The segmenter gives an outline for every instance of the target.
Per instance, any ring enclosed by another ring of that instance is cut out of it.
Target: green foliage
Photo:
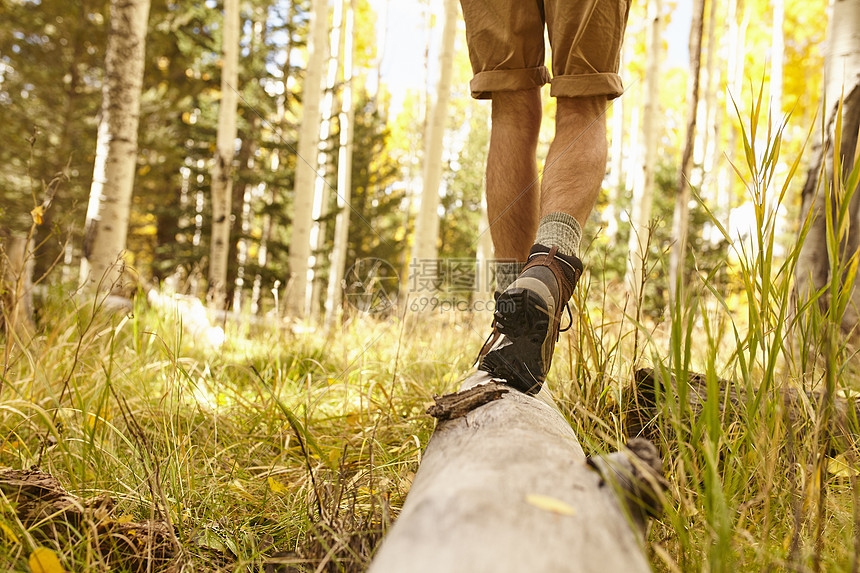
[[[405,188],[398,184],[400,177],[400,165],[393,159],[391,151],[390,130],[386,125],[380,110],[374,101],[364,94],[357,99],[355,119],[352,173],[352,195],[350,216],[349,239],[346,268],[350,268],[357,260],[368,258],[382,259],[396,266],[400,262],[405,263],[406,251],[404,238],[408,223],[403,209]]]
[[[105,15],[107,11],[107,0],[81,0],[73,2],[42,2],[36,7],[33,3],[3,0],[0,7],[3,16],[0,26],[0,138],[4,143],[0,148],[0,211],[4,225],[19,232],[29,228],[31,221],[29,211],[44,200],[48,184],[58,173],[65,173],[69,180],[55,197],[36,238],[38,244],[36,276],[41,276],[62,251],[62,243],[68,239],[77,240],[83,226],[87,195],[92,175],[98,114],[101,103],[101,83],[106,37]]]
[[[651,318],[658,319],[667,313],[668,291],[668,253],[674,241],[671,227],[677,181],[677,166],[673,163],[661,162],[657,167],[655,179],[656,184],[652,208],[652,225],[650,229],[648,274],[643,309]],[[724,238],[713,242],[705,231],[712,229],[714,224],[709,211],[715,208],[711,205],[704,204],[690,210],[688,246],[684,263],[685,274],[684,281],[688,283],[706,275],[714,286],[734,292],[739,290],[729,282],[724,264],[727,251],[727,242]],[[586,255],[591,271],[600,282],[623,283],[629,261],[628,240],[631,226],[625,223],[621,225],[614,241],[610,245],[603,234],[598,234]],[[601,194],[594,216],[605,207],[608,197],[605,189]],[[624,198],[625,205],[632,199],[628,196]],[[700,190],[694,189],[694,197]]]

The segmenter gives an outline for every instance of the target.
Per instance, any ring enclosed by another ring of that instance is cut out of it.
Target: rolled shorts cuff
[[[470,89],[472,97],[476,99],[490,99],[493,91],[517,91],[540,87],[550,82],[550,75],[548,70],[544,65],[539,67],[507,70],[488,70],[477,73],[470,82]]]
[[[584,97],[604,95],[610,100],[621,96],[624,90],[621,78],[617,73],[589,73],[591,74],[557,76],[551,79],[550,96],[555,97]]]

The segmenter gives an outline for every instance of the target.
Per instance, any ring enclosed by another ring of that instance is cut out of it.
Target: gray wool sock
[[[502,292],[507,289],[510,284],[519,276],[526,262],[510,261],[497,261],[494,263],[496,286],[496,290]]]
[[[582,236],[582,229],[578,221],[571,215],[556,211],[541,218],[535,243],[548,247],[557,246],[560,253],[569,256],[577,256]]]

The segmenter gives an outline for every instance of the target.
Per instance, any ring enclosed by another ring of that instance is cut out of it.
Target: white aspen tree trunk
[[[379,109],[379,98],[381,83],[381,73],[382,65],[387,49],[389,30],[389,13],[391,0],[385,0],[384,9],[380,10],[377,16],[377,26],[383,33],[381,41],[377,44],[377,55],[374,67],[375,71],[375,78],[373,83],[368,87],[368,91],[373,103],[374,109]]]
[[[478,285],[477,300],[483,308],[478,309],[481,313],[485,312],[489,315],[493,314],[494,308],[492,304],[493,298],[493,290],[491,266],[494,258],[494,249],[490,232],[485,188],[481,198],[481,210],[479,228],[479,237],[477,243],[476,256],[479,281]]]
[[[785,13],[784,0],[772,0],[773,11],[772,32],[770,78],[770,100],[771,120],[778,125],[782,118],[783,75],[785,43],[784,32],[784,25]]]
[[[627,152],[629,159],[624,181],[625,189],[633,190],[636,184],[637,178],[641,167],[639,163],[642,159],[642,150],[640,142],[642,131],[641,119],[642,105],[639,105],[640,98],[638,97],[634,100],[636,104],[626,106],[630,111],[629,115]],[[632,220],[630,210],[628,210],[627,224]]]
[[[857,155],[858,130],[860,130],[860,29],[860,0],[830,0],[830,17],[825,54],[824,86],[825,102],[824,119],[826,141],[816,146],[802,193],[801,221],[811,216],[812,222],[799,256],[795,273],[795,287],[801,305],[830,280],[831,257],[828,242],[824,209],[835,208],[833,196],[833,181],[846,175],[853,168]],[[846,237],[840,237],[839,255],[846,261],[860,249],[860,237],[856,229],[860,221],[860,194],[855,189],[842,191],[854,193],[849,206],[851,219]],[[836,116],[840,98],[844,98],[843,109],[841,149],[842,173],[834,173],[834,147]],[[856,328],[858,320],[857,310],[860,303],[860,294],[855,283],[852,293],[852,299],[842,319],[842,331],[849,332]],[[824,163],[825,183],[818,180],[822,163]],[[820,299],[819,304],[826,307],[830,301]]]
[[[439,217],[437,212],[440,201],[439,192],[443,166],[442,162],[443,142],[453,70],[453,61],[458,10],[456,0],[445,0],[439,77],[429,114],[424,147],[423,181],[421,199],[416,222],[412,259],[420,260],[431,260],[437,258],[438,254]]]
[[[683,271],[687,245],[689,221],[690,178],[697,121],[697,106],[699,95],[699,88],[704,8],[705,0],[696,0],[693,7],[693,14],[691,26],[689,47],[690,59],[687,95],[686,135],[676,191],[676,199],[673,217],[672,236],[675,242],[671,250],[668,281],[670,308],[674,308],[674,304],[680,283],[683,279]]]
[[[769,102],[770,116],[769,120],[775,129],[783,122],[782,106],[783,96],[783,75],[785,42],[784,33],[784,25],[785,13],[784,0],[772,0],[773,11],[770,77],[770,97]],[[765,195],[765,205],[767,216],[777,208],[776,202],[778,194],[775,190]]]
[[[648,32],[648,45],[645,78],[645,90],[641,115],[641,143],[637,171],[633,186],[633,199],[631,207],[631,231],[629,239],[628,267],[626,281],[631,300],[637,308],[642,295],[641,290],[643,278],[642,267],[647,257],[648,226],[651,215],[656,166],[660,107],[659,102],[660,73],[662,54],[662,35],[663,25],[662,0],[649,0],[647,8]]]
[[[87,212],[80,276],[86,290],[110,290],[120,279],[122,264],[121,257],[126,245],[137,156],[137,135],[144,66],[145,42],[150,4],[149,0],[112,0],[101,114],[98,131],[93,178]]]
[[[350,0],[344,20],[344,54],[343,58],[344,80],[341,107],[339,115],[340,133],[338,155],[337,202],[337,213],[335,222],[334,239],[325,306],[325,327],[329,330],[340,317],[343,291],[342,286],[345,268],[348,244],[350,212],[352,159],[353,149],[353,133],[355,114],[352,98],[353,58],[356,36],[355,15],[357,8],[357,0]]]
[[[315,181],[317,176],[320,123],[320,104],[324,65],[326,53],[327,19],[327,0],[312,0],[312,10],[310,20],[310,31],[307,50],[308,54],[303,91],[302,119],[299,134],[293,202],[293,215],[289,254],[289,275],[284,303],[287,314],[293,318],[304,318],[309,265],[310,247]]]
[[[327,178],[329,158],[327,148],[331,130],[332,117],[336,115],[337,100],[334,96],[341,63],[341,47],[345,31],[344,27],[343,6],[344,0],[335,0],[332,21],[328,66],[322,111],[322,120],[320,126],[320,144],[318,162],[320,174],[315,180],[314,199],[310,240],[311,255],[309,262],[308,282],[306,294],[306,314],[314,323],[318,322],[320,313],[319,298],[321,284],[317,276],[317,264],[321,259],[318,254],[325,240],[326,228],[321,218],[327,214],[330,188]]]
[[[717,2],[712,0],[708,5],[709,10],[703,34],[703,44],[707,37],[707,48],[705,54],[705,63],[700,73],[700,91],[701,95],[697,103],[697,125],[703,127],[696,130],[690,178],[694,187],[701,188],[705,177],[704,161],[709,144],[711,135],[709,120],[710,110],[714,102],[715,84],[713,78],[715,71],[715,21]]]
[[[257,263],[259,267],[264,267],[268,261],[268,242],[271,234],[272,226],[272,219],[270,213],[265,213],[262,218],[261,229],[261,234],[257,256]],[[260,301],[262,289],[262,277],[258,272],[254,278],[250,306],[250,310],[251,314],[256,316],[259,312],[260,308]],[[267,201],[267,205],[271,205],[274,201],[274,191],[270,189]]]
[[[207,297],[212,305],[219,310],[225,307],[228,258],[230,237],[230,230],[232,223],[232,187],[233,161],[237,131],[239,31],[240,27],[239,0],[224,0],[224,14],[222,40],[222,61],[221,94],[216,141],[216,149],[211,171],[212,219],[212,232],[210,245],[209,278],[209,289]]]
[[[283,49],[286,56],[286,60],[282,72],[282,96],[277,100],[278,126],[281,131],[275,135],[283,140],[282,132],[290,128],[287,117],[289,108],[288,97],[290,93],[289,82],[292,76],[292,62],[291,58],[293,49],[292,34],[289,34]],[[264,267],[268,261],[268,242],[271,235],[272,225],[272,219],[270,214],[267,212],[262,215],[261,233],[257,257],[258,267]],[[254,276],[250,305],[250,313],[256,316],[260,310],[260,302],[262,291],[262,277],[259,272]],[[281,163],[281,150],[276,150],[271,156],[270,169],[276,173]],[[271,206],[275,200],[276,189],[269,188],[266,200],[267,206]],[[286,21],[291,22],[294,17],[295,9],[295,3],[289,3]]]
[[[246,186],[243,196],[241,214],[240,219],[241,237],[238,242],[237,249],[237,273],[234,286],[232,309],[235,313],[241,313],[242,309],[242,290],[244,286],[245,268],[248,258],[249,242],[245,237],[250,233],[251,227],[251,209],[253,190],[252,186]]]
[[[825,52],[825,100],[827,105],[832,108],[843,94],[847,96],[853,87],[860,82],[860,0],[830,0],[831,15]]]
[[[603,216],[606,226],[605,233],[610,244],[614,246],[619,226],[619,207],[623,195],[625,179],[623,174],[625,149],[624,148],[625,114],[626,109],[625,98],[621,97],[612,101],[611,144],[610,152],[609,195],[609,200]],[[627,60],[628,54],[628,46],[633,43],[629,41],[622,54],[622,69]]]
[[[744,0],[731,0],[728,4],[728,29],[726,51],[727,68],[726,77],[725,111],[728,129],[725,161],[720,164],[717,183],[718,191],[717,212],[724,221],[728,222],[734,200],[732,191],[735,175],[729,162],[734,160],[734,155],[739,146],[739,136],[737,126],[737,116],[732,99],[738,100],[742,92],[744,79],[745,47],[746,32],[749,22],[749,10]]]
[[[717,7],[722,5],[715,0],[711,0],[707,28],[708,45],[705,69],[705,81],[703,87],[703,112],[700,118],[701,125],[705,127],[699,131],[703,136],[695,151],[702,157],[695,162],[700,166],[698,180],[702,195],[708,202],[710,208],[717,208],[719,202],[717,180],[717,174],[719,170],[720,136],[721,117],[717,109],[717,94],[722,82],[721,70],[717,63],[718,58],[717,16]],[[709,222],[705,225],[704,237],[715,246],[723,237],[716,225]],[[719,211],[713,211],[717,216]]]

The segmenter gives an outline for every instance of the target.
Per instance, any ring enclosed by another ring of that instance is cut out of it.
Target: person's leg
[[[535,243],[547,247],[558,246],[561,255],[577,256],[582,234],[582,230],[598,196],[605,170],[607,150],[606,129],[604,115],[605,97],[558,97],[556,115],[556,135],[550,147],[543,173],[541,199],[541,218]]]
[[[536,151],[542,115],[540,88],[526,90],[493,92],[492,97],[492,122],[489,153],[487,159],[487,210],[496,259],[525,261],[527,257],[538,227],[540,195],[536,162]]]
[[[574,217],[581,226],[585,225],[597,199],[605,173],[608,146],[606,132],[605,108],[608,104],[606,96],[588,97],[558,97],[557,101],[555,138],[551,143],[543,172],[540,210],[543,217],[552,213],[565,213]]]
[[[556,136],[551,146],[543,173],[540,220],[535,240],[523,272],[498,296],[494,317],[493,333],[480,351],[477,367],[529,394],[538,392],[549,371],[561,324],[561,315],[583,271],[583,265],[577,256],[582,229],[595,203],[604,173],[607,147],[603,110],[608,100],[621,95],[623,88],[618,72],[621,43],[631,0],[544,0],[546,21],[553,53],[553,76],[550,95],[557,98]]]

